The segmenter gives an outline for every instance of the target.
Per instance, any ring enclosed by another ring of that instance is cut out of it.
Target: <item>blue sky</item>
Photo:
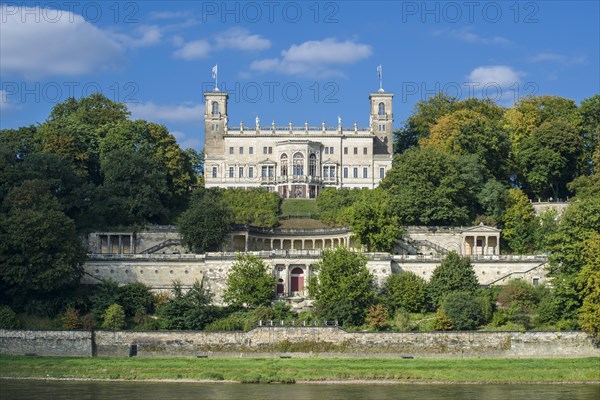
[[[598,1],[523,1],[391,2],[332,1],[318,2],[271,1],[245,2],[179,1],[57,2],[2,2],[0,33],[0,128],[10,128],[43,122],[56,102],[100,91],[113,100],[125,102],[135,117],[165,124],[183,147],[203,148],[203,91],[212,89],[211,68],[218,63],[219,86],[230,93],[229,126],[253,124],[257,114],[266,126],[274,119],[278,125],[322,124],[335,125],[340,114],[344,126],[368,126],[368,93],[378,90],[377,65],[383,65],[383,89],[394,94],[395,129],[400,127],[416,103],[440,90],[463,99],[474,96],[496,98],[501,105],[509,106],[517,99],[529,94],[552,94],[579,101],[600,92],[600,9]]]

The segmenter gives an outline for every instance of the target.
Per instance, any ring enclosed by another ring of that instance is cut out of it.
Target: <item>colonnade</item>
[[[465,255],[499,255],[500,253],[498,235],[468,235],[464,236],[463,243],[463,250]]]
[[[306,237],[259,237],[250,235],[244,238],[245,242],[244,251],[255,251],[286,250],[320,250],[331,249],[340,246],[350,247],[355,243],[351,239],[350,235],[346,235],[335,237],[322,238]],[[241,244],[241,240],[237,240],[234,236],[234,243]]]
[[[118,233],[112,233],[108,234],[102,234],[98,235],[98,252],[102,254],[131,254],[135,253],[135,246],[134,237],[133,233],[122,234]]]

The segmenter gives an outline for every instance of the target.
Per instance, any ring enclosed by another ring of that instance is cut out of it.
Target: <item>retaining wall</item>
[[[197,357],[278,357],[282,356],[301,357],[469,357],[473,358],[514,357],[600,357],[600,346],[584,332],[380,332],[347,332],[336,327],[260,327],[248,332],[199,332],[77,331],[32,331],[0,330],[0,355],[16,355],[33,354],[51,356],[128,356],[133,348],[139,357],[168,356]]]

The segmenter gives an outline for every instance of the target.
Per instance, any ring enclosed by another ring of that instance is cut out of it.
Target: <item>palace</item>
[[[276,126],[275,121],[266,126],[260,124],[260,119],[256,117],[255,126],[247,127],[241,122],[239,126],[233,127],[228,126],[228,93],[216,90],[205,93],[205,187],[242,188],[262,187],[280,194],[281,198],[315,198],[324,187],[346,188],[375,188],[391,167],[393,151],[392,133],[393,125],[392,100],[393,94],[381,90],[370,94],[370,123],[368,128],[359,128],[356,121],[351,128],[343,128],[340,116],[336,127],[327,127],[324,122],[319,127],[309,126],[308,121],[302,126]]]

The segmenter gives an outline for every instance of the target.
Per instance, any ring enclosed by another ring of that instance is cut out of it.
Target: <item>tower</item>
[[[378,153],[392,155],[393,153],[393,138],[392,134],[393,124],[392,101],[394,94],[385,92],[381,89],[377,92],[371,93],[369,97],[370,103],[370,126],[371,132],[375,135],[376,139],[375,147]]]
[[[214,89],[213,91],[204,93],[205,101],[205,114],[204,118],[205,124],[205,144],[204,148],[206,159],[224,156],[224,133],[225,135],[228,120],[227,109],[228,94]]]

